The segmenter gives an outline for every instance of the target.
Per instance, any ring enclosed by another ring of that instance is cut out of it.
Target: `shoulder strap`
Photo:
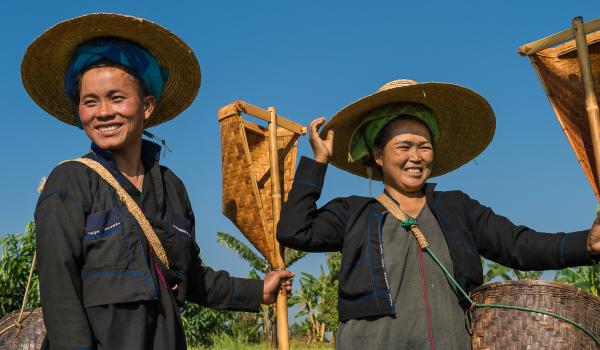
[[[103,166],[98,162],[88,158],[79,158],[71,160],[84,164],[93,170],[110,185],[114,188],[119,198],[136,220],[142,229],[147,239],[150,243],[157,256],[166,268],[169,269],[169,263],[166,254],[160,241],[150,224],[135,201],[133,199],[119,184],[112,174]]]
[[[428,248],[428,243],[424,235],[417,225],[414,221],[409,222],[407,216],[400,208],[396,202],[384,193],[376,197],[376,200],[382,204],[396,219],[403,223],[407,222],[411,225],[407,229],[414,235],[421,249],[424,250]]]

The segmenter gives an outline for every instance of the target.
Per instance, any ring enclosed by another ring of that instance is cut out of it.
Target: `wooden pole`
[[[276,238],[276,228],[280,217],[281,201],[281,193],[278,150],[277,143],[277,116],[275,107],[269,107],[268,111],[270,115],[270,120],[268,125],[269,135],[271,172],[273,211],[273,224],[272,228],[275,245],[275,270],[285,270],[284,253]],[[284,288],[280,288],[277,298],[277,328],[278,350],[289,350],[288,318],[287,301],[287,294]]]
[[[597,184],[600,177],[600,113],[596,96],[592,71],[589,56],[587,40],[582,17],[578,16],[573,19],[573,31],[575,38],[581,73],[584,86],[585,96],[585,105],[589,123],[595,163],[596,182]]]
[[[527,55],[528,56],[532,55],[540,51],[553,46],[573,39],[574,29],[566,29],[560,32],[538,40],[534,42],[523,45],[519,47],[518,52],[523,56]],[[598,30],[600,30],[600,18],[590,21],[584,26],[588,33]],[[586,33],[582,30],[584,38]]]

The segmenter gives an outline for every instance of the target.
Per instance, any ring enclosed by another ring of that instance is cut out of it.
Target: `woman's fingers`
[[[333,145],[334,135],[334,130],[332,129],[330,130],[328,130],[327,135],[325,141],[325,143],[331,153]]]
[[[327,163],[331,155],[333,139],[333,133],[329,131],[325,140],[320,137],[319,132],[320,127],[325,123],[326,119],[325,117],[321,117],[313,120],[309,125],[310,130],[309,141],[313,150],[315,160],[322,163]]]
[[[311,137],[315,136],[318,137],[318,132],[319,128],[323,125],[326,120],[326,118],[322,117],[312,120],[310,126]]]

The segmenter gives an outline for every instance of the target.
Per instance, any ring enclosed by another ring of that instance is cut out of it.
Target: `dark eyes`
[[[414,146],[407,144],[396,144],[395,147],[397,149],[404,150],[408,150],[412,148]],[[421,150],[432,150],[432,145],[427,143],[416,147]]]

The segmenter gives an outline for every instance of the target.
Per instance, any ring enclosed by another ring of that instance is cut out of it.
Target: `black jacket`
[[[277,230],[277,238],[283,244],[292,248],[307,251],[342,251],[342,261],[339,283],[338,309],[341,322],[350,319],[395,314],[386,282],[381,231],[387,211],[375,198],[355,196],[334,199],[318,210],[316,204],[321,192],[327,166],[302,156],[287,201],[283,206]],[[550,234],[537,232],[523,226],[517,226],[460,191],[434,192],[435,184],[426,184],[425,191],[427,204],[437,220],[444,234],[452,258],[454,276],[464,290],[469,291],[483,283],[483,273],[480,256],[510,267],[523,270],[542,270],[592,264],[593,260],[586,248],[588,231]]]
[[[96,324],[90,310],[98,306],[145,304],[150,306],[160,303],[155,264],[160,264],[158,259],[150,253],[147,241],[140,227],[124,205],[118,199],[113,188],[88,167],[78,162],[65,162],[55,168],[47,181],[38,201],[35,214],[37,253],[41,298],[48,338],[52,349],[80,349],[95,348],[94,344],[107,342],[92,331],[100,328],[113,336],[123,324]],[[171,287],[178,285],[174,295],[179,305],[186,300],[213,308],[250,311],[258,311],[262,294],[262,281],[232,278],[226,271],[215,271],[201,264],[198,246],[196,242],[194,216],[184,184],[171,170],[159,164],[160,147],[144,140],[142,151],[142,158],[146,174],[144,181],[153,192],[145,198],[143,210],[165,249],[171,269],[160,266],[161,274]],[[138,203],[142,203],[141,193],[117,170],[110,153],[92,145],[93,152],[85,156],[98,161],[110,170],[123,187]],[[139,324],[141,330],[152,326]],[[127,320],[127,315],[119,314]]]

